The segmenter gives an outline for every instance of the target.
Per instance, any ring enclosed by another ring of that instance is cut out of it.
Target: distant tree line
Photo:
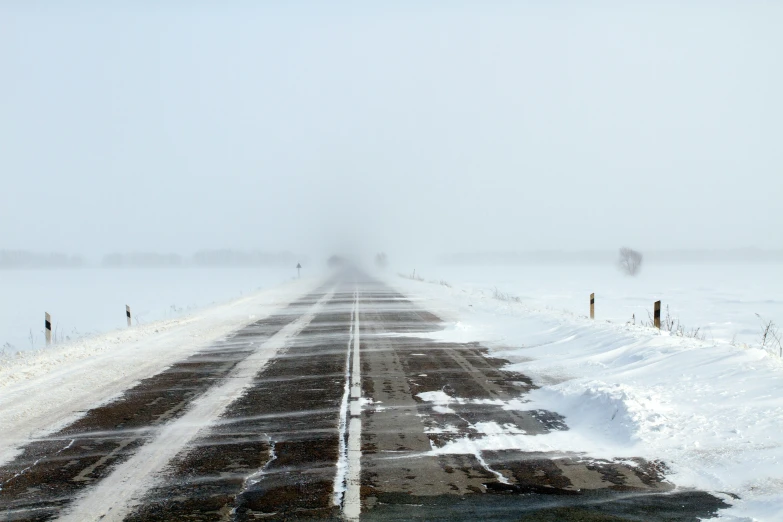
[[[469,252],[449,254],[440,257],[439,261],[445,264],[473,266],[504,266],[554,264],[592,264],[601,265],[617,263],[617,250],[591,250],[575,251],[553,250],[541,250],[539,251],[503,252]],[[644,263],[669,264],[709,264],[732,263],[783,263],[783,250],[766,250],[754,248],[737,248],[735,249],[720,249],[708,250],[704,249],[654,250],[644,252]]]
[[[75,268],[84,266],[85,262],[83,257],[54,252],[50,253],[40,253],[18,250],[0,250],[0,269],[29,268]]]
[[[291,252],[272,253],[259,251],[238,251],[225,249],[223,250],[202,250],[195,253],[192,257],[192,264],[203,266],[294,266],[300,261],[304,261]]]
[[[177,254],[142,253],[115,253],[104,256],[102,264],[105,267],[166,267],[189,266],[289,266],[294,267],[298,261],[302,260],[290,252],[273,253],[257,251],[239,251],[227,249],[218,249],[216,250],[201,250],[189,257],[184,257]]]
[[[582,251],[538,250],[536,251],[504,252],[467,252],[448,254],[443,256],[439,259],[442,263],[452,265],[483,266],[504,266],[550,264],[604,264],[613,262],[616,254],[612,251],[588,250]]]
[[[144,268],[156,268],[194,266],[288,266],[292,268],[299,262],[306,263],[307,259],[286,251],[282,252],[240,251],[228,249],[216,249],[212,250],[201,250],[190,256],[184,256],[173,253],[162,253],[148,252],[110,253],[101,258],[100,266],[107,268],[123,268],[127,267]],[[79,268],[89,266],[94,266],[94,262],[88,263],[82,256],[59,253],[43,253],[19,250],[0,250],[0,269],[41,268]]]
[[[105,255],[101,263],[103,267],[111,268],[134,267],[144,268],[165,267],[175,267],[183,265],[183,257],[177,254],[165,254],[146,252],[135,252],[133,253],[113,253]]]

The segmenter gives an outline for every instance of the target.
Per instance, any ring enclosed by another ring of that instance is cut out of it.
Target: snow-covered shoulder
[[[90,337],[40,350],[21,352],[0,360],[0,465],[14,457],[23,441],[50,433],[75,420],[83,411],[107,402],[140,380],[161,372],[171,365],[250,323],[266,317],[314,288],[320,281],[313,279],[301,279],[221,304],[205,308],[177,319],[159,321]]]

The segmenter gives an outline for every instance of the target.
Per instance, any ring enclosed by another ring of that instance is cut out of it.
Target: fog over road
[[[414,296],[406,296],[362,273],[347,270],[287,307],[240,330],[200,352],[143,381],[50,436],[30,442],[16,459],[0,467],[0,520],[289,520],[312,519],[359,520],[694,520],[714,514],[725,503],[707,493],[676,489],[665,480],[665,465],[641,460],[600,461],[575,454],[547,454],[510,450],[455,454],[438,451],[451,441],[478,439],[493,426],[532,436],[569,427],[557,412],[524,409],[525,394],[535,386],[526,376],[504,371],[505,360],[490,357],[481,345],[437,342],[421,336],[441,328],[436,312],[417,308]]]

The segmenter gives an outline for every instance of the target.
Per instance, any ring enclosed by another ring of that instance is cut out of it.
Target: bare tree
[[[640,270],[643,258],[643,255],[639,252],[627,247],[624,247],[619,250],[619,256],[618,265],[621,271],[630,276],[636,276]]]

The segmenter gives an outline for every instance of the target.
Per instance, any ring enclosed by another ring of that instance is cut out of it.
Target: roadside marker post
[[[302,267],[300,263],[298,263],[296,269],[297,267],[297,277],[300,278],[301,276],[300,271]]]
[[[654,303],[654,314],[653,318],[654,322],[654,326],[659,329],[661,328],[661,301],[659,300]]]
[[[595,293],[591,293],[590,296],[590,318],[594,320],[595,314]]]
[[[127,326],[130,327],[131,327],[132,323],[131,315],[131,311],[129,305],[126,305],[126,310]]]
[[[51,345],[52,331],[51,321],[51,317],[49,313],[45,311],[45,338],[47,346]]]

